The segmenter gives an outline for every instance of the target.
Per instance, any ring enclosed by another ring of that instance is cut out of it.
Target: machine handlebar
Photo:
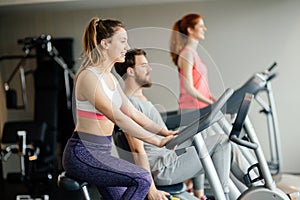
[[[273,73],[275,74],[272,74],[269,76],[268,77],[266,80],[268,83],[270,81],[277,76],[277,73]]]
[[[249,93],[246,93],[242,102],[237,113],[237,115],[230,134],[229,139],[237,144],[254,150],[258,148],[258,144],[254,143],[248,141],[245,137],[241,138],[241,131],[245,120],[249,110],[250,104],[253,98],[253,95]]]
[[[274,69],[273,68],[277,66],[277,63],[275,62],[266,70],[269,72],[270,72]]]
[[[228,88],[222,95],[213,105],[212,103],[211,109],[209,112],[204,115],[203,115],[177,133],[179,134],[176,135],[178,136],[166,143],[166,148],[171,149],[180,144],[191,138],[200,132],[207,128],[220,119],[223,115],[221,111],[221,110],[227,101],[233,93],[234,89]]]
[[[266,82],[270,81],[278,75],[275,73],[271,74],[271,72],[277,65],[277,63],[275,62],[265,71],[261,73],[264,75]]]

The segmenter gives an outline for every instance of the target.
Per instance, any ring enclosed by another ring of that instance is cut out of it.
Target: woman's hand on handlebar
[[[174,135],[171,135],[164,137],[160,139],[160,144],[157,146],[161,147],[165,146],[167,142],[168,142],[174,138],[175,136]]]
[[[165,136],[176,135],[178,132],[178,130],[175,131],[166,129],[162,129],[162,131],[160,131],[160,135]]]
[[[211,104],[215,103],[217,100],[218,99],[213,96],[210,97],[210,98],[212,102]]]
[[[159,190],[155,189],[157,188],[151,189],[150,187],[150,189],[147,196],[148,198],[148,200],[168,200],[168,197],[166,196],[170,196],[170,194],[166,192]]]

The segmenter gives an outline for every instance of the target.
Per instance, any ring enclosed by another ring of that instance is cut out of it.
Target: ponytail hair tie
[[[100,19],[98,19],[95,24],[95,25],[97,28],[102,20]]]

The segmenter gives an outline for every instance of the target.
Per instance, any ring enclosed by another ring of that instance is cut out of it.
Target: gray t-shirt
[[[174,166],[175,163],[177,158],[175,151],[164,148],[166,147],[160,148],[154,145],[148,143],[144,143],[144,147],[148,157],[150,165],[151,170],[154,174],[160,171],[165,167],[170,167]],[[165,123],[162,118],[160,114],[153,104],[149,101],[144,101],[134,97],[130,96],[128,96],[129,99],[136,108],[143,113],[149,118],[158,124],[164,127],[166,127]],[[157,135],[157,137],[163,137],[158,135]]]

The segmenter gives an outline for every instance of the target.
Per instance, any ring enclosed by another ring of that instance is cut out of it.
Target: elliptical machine
[[[270,158],[267,162],[270,172],[273,177],[278,188],[291,195],[300,195],[300,178],[295,176],[284,174],[281,173],[281,163],[282,159],[281,152],[280,131],[279,131],[277,115],[274,96],[271,84],[271,80],[277,76],[277,74],[272,72],[277,64],[273,63],[269,68],[264,71],[256,73],[243,85],[238,89],[233,94],[228,101],[228,104],[224,113],[234,115],[238,112],[238,106],[243,99],[244,94],[248,93],[252,94],[255,101],[261,108],[260,113],[264,114],[266,117],[268,128],[268,135],[270,147]],[[247,117],[244,124],[243,128],[246,133],[251,133],[255,135],[257,134],[254,129],[252,124],[249,118]],[[228,125],[228,122],[220,119],[219,124],[228,135],[231,129],[231,125]],[[241,148],[241,150],[250,163],[253,163],[253,158],[252,154]],[[266,95],[266,100],[260,97],[261,92]]]
[[[241,193],[237,193],[234,199],[243,200],[265,199],[288,200],[291,198],[281,190],[277,188],[275,183],[272,177],[261,147],[256,135],[255,132],[251,132],[246,135],[240,134],[245,121],[248,120],[247,116],[250,104],[253,98],[253,94],[246,93],[238,109],[236,118],[231,132],[229,137],[231,141],[237,144],[253,150],[255,154],[258,163],[254,166],[259,169],[259,176],[254,180],[250,180],[251,183],[257,180],[264,180],[264,185],[253,186]],[[223,114],[217,109],[212,106],[212,111],[207,114],[203,115],[200,119],[195,121],[186,128],[179,132],[178,136],[166,144],[167,148],[171,149],[189,139],[194,138],[194,140],[198,141],[201,147],[205,147],[203,140],[202,135],[198,133],[223,118]],[[201,150],[203,154],[203,158],[201,161],[205,170],[216,199],[224,199],[223,192],[210,157],[207,153],[205,150]],[[252,166],[249,171],[253,168]]]
[[[240,200],[267,199],[287,200],[291,198],[281,190],[277,188],[275,182],[272,177],[271,173],[266,160],[260,144],[255,132],[249,131],[246,135],[241,133],[244,123],[248,123],[248,119],[247,115],[253,96],[252,94],[246,93],[244,98],[241,104],[238,112],[231,132],[229,137],[231,141],[237,144],[245,147],[254,151],[258,163],[255,165],[259,170],[259,177],[256,179],[261,179],[264,181],[264,185],[257,186],[253,186],[249,188],[240,195],[237,199]],[[256,180],[250,180],[253,182]]]
[[[242,152],[250,163],[255,165],[248,171],[255,170],[261,175],[253,179],[248,174],[247,185],[253,189],[247,189],[243,192],[239,191],[238,188],[233,188],[231,198],[236,199],[268,199],[268,195],[270,195],[270,199],[289,199],[289,196],[297,195],[300,190],[295,192],[295,186],[293,185],[284,187],[294,188],[294,191],[289,190],[284,192],[282,188],[278,189],[272,176],[279,174],[280,170],[280,163],[281,159],[280,150],[279,130],[277,122],[277,114],[275,108],[275,102],[270,81],[278,75],[271,72],[277,64],[275,62],[273,65],[263,72],[256,73],[241,87],[233,93],[222,110],[223,114],[236,115],[239,111],[240,106],[245,99],[244,98],[246,93],[250,93],[246,96],[252,95],[251,100],[254,98],[259,104],[263,108],[262,113],[266,113],[267,117],[269,130],[269,134],[271,146],[272,160],[270,161],[266,161],[255,132],[251,122],[248,116],[245,116],[242,126],[247,134],[251,135],[253,139],[252,143],[247,143],[251,148],[248,147],[244,148],[240,148]],[[178,115],[167,115],[166,120],[167,128],[172,129],[187,125],[193,119],[197,118],[201,112],[201,110],[196,110],[191,112]],[[231,134],[232,127],[228,120],[223,117],[217,122],[219,124],[223,131],[229,135]],[[264,102],[257,94],[261,92],[267,92],[268,103]],[[262,180],[265,184],[259,187],[251,185],[258,180]],[[257,155],[253,155],[253,152],[258,152],[259,159],[257,164]],[[242,145],[244,141],[238,140],[242,142],[238,145]],[[180,137],[176,140],[181,140]],[[232,187],[235,187],[234,182]]]

